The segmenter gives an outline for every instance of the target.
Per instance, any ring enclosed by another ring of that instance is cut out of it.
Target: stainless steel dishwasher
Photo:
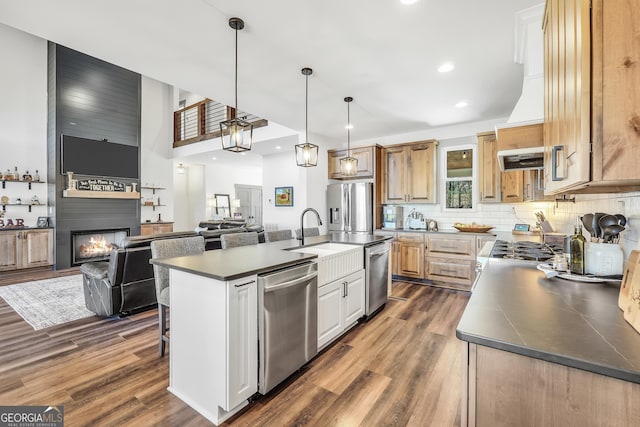
[[[365,315],[369,317],[384,306],[388,300],[389,261],[390,241],[385,241],[365,247],[366,299]]]
[[[302,366],[317,354],[317,263],[307,263],[258,276],[258,309],[259,357],[258,391],[262,394],[266,393]]]

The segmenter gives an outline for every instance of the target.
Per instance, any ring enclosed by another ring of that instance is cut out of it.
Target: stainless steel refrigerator
[[[329,184],[327,190],[327,205],[329,212],[328,231],[370,234],[373,234],[373,183],[367,182],[357,182],[353,183]]]

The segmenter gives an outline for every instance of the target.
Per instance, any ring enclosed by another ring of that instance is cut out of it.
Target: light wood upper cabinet
[[[374,177],[374,164],[375,160],[374,153],[374,146],[367,146],[363,147],[351,148],[351,156],[358,160],[357,172],[353,175],[347,176],[342,174],[340,166],[340,159],[347,157],[347,150],[328,150],[328,177],[331,179],[345,179]]]
[[[501,202],[500,191],[500,173],[497,158],[497,142],[495,132],[486,132],[477,134],[478,142],[478,159],[479,171],[478,175],[479,187],[479,202],[484,203]]]
[[[396,145],[386,147],[383,152],[383,199],[385,204],[412,203],[436,203],[436,157],[437,141],[431,140],[414,143]]]
[[[637,42],[637,29],[640,25],[640,17],[635,13],[640,7],[638,0],[547,0],[543,24],[545,69],[544,97],[545,125],[544,129],[546,194],[555,194],[569,191],[578,192],[634,191],[640,188],[640,171],[636,160],[640,153],[640,46]]]
[[[593,0],[592,5],[592,51],[593,75],[592,102],[593,180],[604,184],[621,180],[634,180],[636,185],[640,179],[640,169],[637,162],[640,157],[640,45],[638,38],[640,0]]]
[[[590,134],[589,130],[590,114],[590,69],[589,0],[548,0],[543,21],[545,69],[544,132],[546,192],[552,193],[588,182],[590,177]]]
[[[511,203],[520,202],[524,202],[523,192],[524,186],[523,171],[513,171],[509,172],[501,172],[501,180],[502,202]]]

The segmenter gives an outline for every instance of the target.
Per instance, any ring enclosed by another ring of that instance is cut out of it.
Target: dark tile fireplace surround
[[[79,255],[80,248],[73,245],[72,233],[83,237],[88,232],[100,235],[106,230],[124,230],[125,234],[136,235],[140,234],[140,201],[131,199],[102,199],[62,197],[63,190],[67,188],[66,176],[61,173],[61,135],[68,135],[97,140],[105,140],[140,147],[141,93],[141,75],[57,44],[50,42],[48,48],[48,173],[47,180],[48,184],[49,215],[55,231],[55,269],[63,269],[87,260],[96,261],[98,257],[74,258],[73,254]],[[139,187],[140,179],[121,179],[117,177],[105,177],[129,184],[136,181]],[[74,178],[82,179],[91,177],[74,175]],[[122,233],[112,238],[122,240]],[[85,242],[84,251],[86,256],[88,250]],[[138,165],[140,156],[138,148]]]

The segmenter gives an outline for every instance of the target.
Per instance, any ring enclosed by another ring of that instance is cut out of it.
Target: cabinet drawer
[[[457,259],[433,257],[429,257],[425,260],[427,268],[427,276],[428,280],[449,282],[471,286],[475,272],[475,261],[462,261]]]
[[[399,232],[398,234],[397,232],[396,240],[401,242],[414,243],[424,243],[425,239],[424,235],[420,233],[405,233]]]
[[[428,240],[427,248],[430,255],[436,254],[453,255],[463,258],[475,258],[475,236],[466,236],[463,238],[437,238],[430,237]]]

